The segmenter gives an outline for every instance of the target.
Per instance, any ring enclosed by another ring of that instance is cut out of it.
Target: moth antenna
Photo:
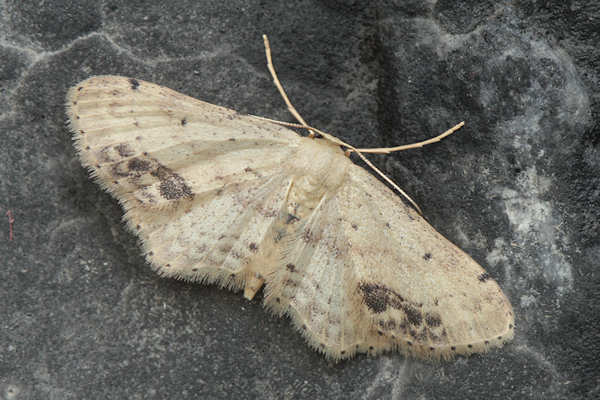
[[[407,150],[408,149],[419,148],[429,144],[435,143],[440,141],[444,138],[450,135],[465,125],[464,121],[462,121],[438,136],[423,141],[410,144],[393,147],[381,148],[362,148],[357,150],[363,153],[369,153],[388,154],[392,152]],[[346,152],[347,155],[356,150],[350,149],[349,148]]]
[[[423,215],[422,211],[416,202],[406,193],[390,178],[381,171],[370,161],[364,156],[360,150],[346,143],[331,135],[317,129],[313,127],[314,131],[315,131],[325,138],[333,142],[341,145],[347,147],[354,152],[372,169],[379,175],[397,191],[411,203],[419,213],[419,214]]]
[[[302,127],[309,131],[309,137],[314,138],[315,132],[320,134],[323,138],[347,148],[346,155],[349,156],[348,151],[352,151],[358,154],[361,159],[396,190],[412,204],[418,212],[422,215],[422,211],[415,201],[387,176],[381,171],[364,156],[361,151],[330,134],[309,126],[297,111],[290,101],[277,76],[275,69],[273,65],[269,41],[267,35],[263,33],[263,38],[267,62],[267,66],[272,76],[274,82],[292,115],[301,123]],[[293,126],[280,121],[270,120],[272,122],[282,125]],[[267,120],[266,118],[258,117],[256,118]]]
[[[317,129],[313,127],[308,125],[304,125],[296,123],[281,121],[273,119],[255,115],[249,114],[251,116],[258,119],[269,122],[277,124],[283,126],[301,129],[306,129],[315,130]]]
[[[267,66],[272,76],[274,83],[292,115],[297,119],[304,128],[308,129],[309,133],[309,137],[313,138],[315,137],[315,133],[305,121],[292,104],[279,80],[272,62],[272,59],[269,41],[267,35],[263,33],[263,38],[265,50],[267,61]]]

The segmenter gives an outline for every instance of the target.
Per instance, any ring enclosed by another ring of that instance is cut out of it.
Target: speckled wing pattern
[[[433,229],[417,212],[405,205],[399,197],[359,166],[350,165],[347,181],[326,200],[313,218],[317,223],[307,223],[301,229],[300,240],[284,262],[287,268],[279,268],[275,278],[267,287],[267,302],[282,305],[275,308],[293,316],[293,320],[315,346],[336,358],[343,358],[358,352],[374,353],[395,349],[418,358],[449,358],[456,354],[484,352],[511,339],[514,333],[514,319],[511,305],[497,284],[476,262]]]
[[[381,182],[349,160],[337,145],[325,140],[301,137],[289,129],[195,99],[149,82],[117,76],[96,76],[71,88],[67,96],[67,113],[82,164],[89,168],[95,179],[123,205],[128,226],[139,236],[148,262],[163,276],[215,284],[235,290],[242,289],[249,300],[265,285],[264,305],[277,314],[287,314],[312,346],[337,361],[359,353],[375,354],[392,349],[420,358],[441,358],[486,351],[513,338],[514,318],[511,305],[495,281],[475,261],[443,237]]]

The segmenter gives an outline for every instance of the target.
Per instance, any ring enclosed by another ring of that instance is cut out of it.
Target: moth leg
[[[264,283],[264,279],[257,273],[253,273],[246,281],[244,291],[244,297],[249,300],[252,300],[258,291],[260,290]]]

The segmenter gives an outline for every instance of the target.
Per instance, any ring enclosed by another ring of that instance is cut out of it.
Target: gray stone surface
[[[588,399],[600,397],[600,236],[600,127],[599,120],[600,8],[595,1],[515,1],[505,6],[492,1],[288,1],[44,1],[1,0],[0,13],[0,399],[206,398],[393,399]],[[122,212],[114,200],[91,182],[77,160],[65,123],[64,98],[68,87],[93,74],[119,74],[148,80],[239,111],[281,119],[290,118],[266,71],[261,33],[270,34],[276,66],[292,100],[308,122],[360,147],[399,144],[425,139],[464,119],[467,127],[440,143],[418,150],[371,158],[418,202],[435,228],[478,260],[501,285],[514,305],[517,318],[516,339],[505,348],[483,355],[436,364],[405,359],[396,354],[332,364],[309,348],[288,321],[270,316],[257,300],[247,303],[240,294],[162,279],[152,273],[141,257],[135,239],[120,222]],[[14,212],[14,241],[9,241],[6,210]]]

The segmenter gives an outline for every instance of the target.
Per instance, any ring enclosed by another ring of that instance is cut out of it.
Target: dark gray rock
[[[599,28],[600,8],[592,1],[515,1],[509,6],[490,1],[256,1],[244,2],[198,1],[53,1],[41,2],[6,0],[0,3],[0,396],[9,399],[152,398],[505,399],[588,399],[600,396],[600,236]],[[267,72],[260,34],[270,35],[277,71],[294,104],[308,122],[357,146],[368,147],[401,144],[426,139],[465,119],[467,127],[442,142],[422,149],[371,158],[418,202],[434,227],[482,263],[509,296],[517,316],[516,338],[510,345],[487,354],[436,364],[405,359],[395,354],[331,364],[309,348],[287,320],[270,316],[257,301],[246,302],[241,295],[208,287],[160,279],[145,264],[135,240],[120,221],[122,213],[115,201],[91,182],[77,160],[65,122],[64,101],[68,87],[94,74],[118,74],[144,79],[241,112],[291,120]],[[14,214],[14,241],[9,241],[8,209]]]

